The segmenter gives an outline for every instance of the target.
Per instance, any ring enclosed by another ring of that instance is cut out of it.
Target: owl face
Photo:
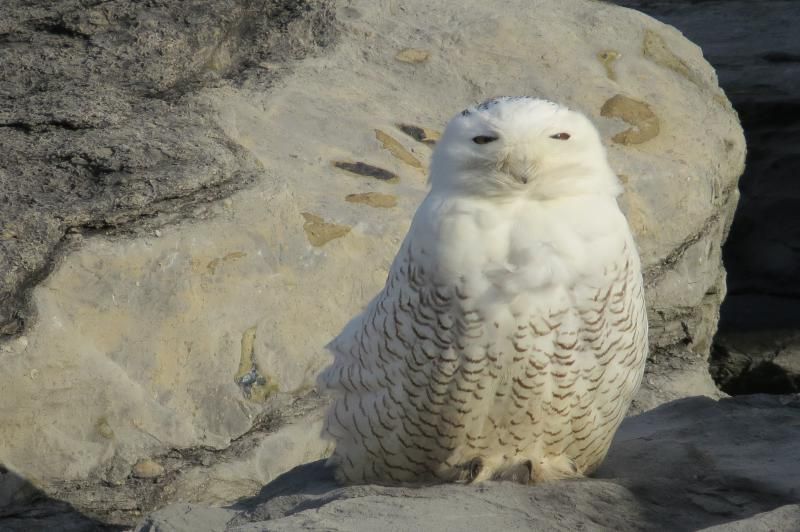
[[[608,165],[605,150],[595,127],[585,116],[549,101],[525,97],[507,97],[489,100],[465,110],[451,120],[434,152],[431,168],[431,182],[433,186],[473,194],[499,197],[529,196],[543,199],[589,191],[617,194],[620,186]]]

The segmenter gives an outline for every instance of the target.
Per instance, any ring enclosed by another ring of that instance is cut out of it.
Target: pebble
[[[141,459],[133,466],[132,473],[135,478],[156,478],[164,474],[164,468],[161,464],[149,459]]]

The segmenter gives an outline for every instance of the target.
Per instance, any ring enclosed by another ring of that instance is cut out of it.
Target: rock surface
[[[711,368],[712,375],[723,391],[732,395],[752,393],[775,393],[779,394],[800,393],[800,330],[784,330],[782,331],[743,331],[739,332],[727,331],[717,335],[712,353]]]
[[[634,11],[584,0],[516,0],[500,11],[476,0],[454,4],[417,1],[381,4],[360,0],[337,5],[339,43],[324,53],[285,67],[273,48],[225,74],[183,83],[185,69],[214,64],[260,43],[238,30],[280,16],[235,9],[248,23],[234,24],[207,43],[190,13],[172,13],[178,4],[156,2],[157,9],[112,2],[93,6],[102,11],[121,5],[139,10],[95,36],[76,4],[60,3],[6,22],[5,38],[24,42],[1,48],[5,54],[34,53],[13,28],[24,28],[28,39],[58,39],[58,51],[74,39],[70,65],[106,52],[111,57],[141,54],[119,73],[96,62],[79,87],[90,110],[132,99],[114,80],[137,74],[151,86],[139,92],[155,109],[134,106],[124,118],[142,125],[119,136],[101,127],[58,134],[95,135],[68,143],[93,149],[133,150],[141,163],[108,163],[112,183],[130,183],[147,213],[162,210],[148,199],[153,176],[213,176],[221,182],[251,185],[223,200],[193,208],[191,221],[158,214],[123,235],[80,229],[45,278],[30,293],[37,320],[0,346],[0,388],[8,399],[0,404],[0,457],[11,469],[90,514],[118,524],[171,500],[225,502],[247,494],[298,463],[324,456],[328,447],[318,439],[319,400],[311,391],[319,368],[329,360],[322,347],[377,291],[426,187],[424,170],[438,129],[466,104],[501,94],[528,94],[557,100],[587,113],[597,123],[627,191],[621,201],[634,228],[645,268],[653,350],[637,410],[686,394],[717,394],[705,362],[725,288],[719,248],[736,203],[736,181],[742,169],[744,142],[738,121],[698,48],[668,27]],[[290,22],[288,42],[314,47],[326,11],[319,5]],[[33,124],[41,109],[21,91],[10,110]],[[166,469],[155,481],[130,475],[139,460],[154,460]],[[40,125],[9,128],[23,155],[44,145],[22,142]],[[185,185],[186,197],[205,199],[217,180]],[[154,51],[164,34],[175,40],[168,65]],[[53,215],[56,239],[72,224],[64,213]],[[76,21],[49,34],[37,19]],[[224,2],[180,3],[226,14]],[[81,157],[74,164],[91,172],[100,156]],[[38,265],[20,286],[39,280],[48,268]],[[189,132],[167,121],[183,116],[195,124]],[[157,102],[176,85],[181,89],[166,108]],[[31,158],[44,168],[61,163],[49,156]],[[32,233],[20,233],[18,246],[34,246]],[[266,28],[265,43],[282,49]],[[75,205],[68,195],[60,202],[65,209]]]
[[[0,18],[0,62],[4,65],[0,94],[0,238],[0,337],[21,331],[36,310],[24,306],[29,290],[49,272],[55,250],[68,233],[112,228],[162,212],[177,218],[198,203],[219,198],[254,181],[263,169],[247,150],[225,135],[203,106],[186,96],[202,86],[226,84],[224,80],[245,75],[267,88],[278,77],[266,62],[284,63],[330,41],[333,35],[328,5],[322,0],[285,1],[275,0],[194,0],[179,3],[157,0],[146,5],[133,1],[67,0],[53,3],[7,0]]]
[[[800,10],[792,0],[764,0],[756,4],[746,0],[699,1],[695,0],[620,0],[615,3],[639,9],[677,28],[703,49],[706,59],[716,68],[721,85],[740,115],[749,142],[746,169],[740,181],[741,199],[723,254],[727,271],[728,295],[721,309],[719,356],[711,363],[722,371],[715,372],[726,381],[718,381],[725,390],[730,384],[724,375],[735,374],[737,383],[732,389],[745,393],[766,392],[764,369],[758,362],[751,365],[753,373],[739,363],[742,358],[723,355],[732,348],[755,360],[769,358],[769,353],[744,351],[744,346],[731,345],[730,337],[744,340],[742,333],[752,331],[753,339],[745,342],[756,347],[764,336],[776,336],[775,345],[789,343],[800,325],[800,189],[797,184],[797,168],[800,161],[800,60],[800,39],[796,39],[796,29],[800,23]],[[800,354],[796,350],[792,364],[800,364]],[[733,365],[727,370],[722,368],[729,361]],[[788,390],[782,385],[774,393]]]
[[[679,400],[624,421],[612,445],[609,456],[594,478],[530,486],[493,482],[477,485],[442,485],[423,487],[337,486],[322,462],[301,466],[273,481],[256,496],[224,509],[182,504],[170,506],[145,518],[137,528],[138,532],[230,531],[369,530],[619,530],[796,531],[800,525],[800,449],[795,443],[800,436],[800,396],[754,396],[716,401],[704,397]]]

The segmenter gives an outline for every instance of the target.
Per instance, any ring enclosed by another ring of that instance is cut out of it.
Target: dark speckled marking
[[[431,131],[421,127],[413,125],[400,123],[396,126],[404,133],[419,142],[430,145],[434,145],[436,143],[436,139],[431,136]]]
[[[387,182],[393,182],[398,180],[398,176],[392,172],[379,167],[360,162],[351,163],[353,162],[334,161],[333,165],[338,168],[354,174],[367,177],[372,177]]]
[[[492,107],[500,103],[507,102],[512,102],[522,100],[540,100],[542,99],[529,96],[502,96],[488,99],[472,107],[466,109],[461,112],[461,116],[469,116],[473,112],[478,111],[480,112],[487,111]],[[552,105],[557,106],[557,104],[548,101]],[[548,100],[541,100],[546,101]]]
[[[489,108],[502,102],[509,102],[521,100],[533,100],[534,98],[526,96],[515,96],[511,97],[503,97],[491,98],[483,102],[477,106],[477,109],[481,111],[485,111],[489,109]]]

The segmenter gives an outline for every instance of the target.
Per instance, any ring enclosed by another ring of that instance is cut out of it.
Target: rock
[[[43,492],[24,479],[0,466],[0,529],[4,532],[25,532],[51,530],[62,532],[119,532],[120,528],[86,516],[69,503],[49,497]]]
[[[747,135],[748,153],[746,168],[739,186],[742,197],[723,251],[727,272],[728,295],[721,309],[720,332],[743,340],[742,332],[751,331],[754,337],[748,344],[758,343],[770,331],[779,338],[800,323],[800,215],[800,191],[797,186],[796,171],[799,160],[796,147],[800,139],[800,42],[794,35],[794,30],[800,23],[800,10],[789,0],[766,0],[756,4],[743,0],[727,0],[718,2],[638,0],[621,0],[616,3],[636,8],[678,28],[690,39],[701,46],[708,61],[716,67],[722,87],[738,112]],[[760,355],[722,338],[719,352],[733,348],[754,357],[753,370],[761,374],[739,377],[740,367],[735,366],[717,373],[723,379],[727,373],[735,374],[738,382],[732,389],[765,391],[765,378],[772,370],[756,361]],[[681,70],[681,63],[670,59],[651,43],[649,53]],[[791,389],[779,384],[775,392]],[[720,383],[723,389],[733,385],[727,381]],[[713,363],[721,369],[722,357]],[[735,365],[736,355],[728,358]]]
[[[392,136],[380,130],[376,129],[375,131],[376,139],[381,143],[383,148],[387,150],[394,156],[408,165],[420,170],[423,169],[422,164],[414,155]]]
[[[29,282],[36,320],[25,321],[27,345],[7,341],[0,353],[0,386],[7,400],[0,404],[0,453],[11,469],[100,518],[120,507],[114,522],[130,523],[134,515],[174,500],[227,502],[246,495],[294,465],[326,455],[316,421],[322,401],[312,393],[318,371],[331,360],[323,347],[378,291],[427,185],[425,176],[377,140],[375,130],[383,131],[426,167],[437,131],[463,106],[496,94],[528,94],[554,99],[586,112],[599,125],[616,172],[627,177],[622,204],[633,225],[644,263],[651,324],[652,357],[636,409],[649,408],[677,395],[718,393],[707,373],[707,356],[725,283],[718,250],[735,204],[744,148],[741,130],[698,49],[672,29],[638,13],[600,2],[546,0],[534,11],[526,0],[514,0],[502,10],[477,0],[454,4],[413,1],[389,16],[379,4],[359,0],[340,8],[338,45],[285,67],[279,60],[302,54],[331,31],[325,3],[274,11],[226,11],[221,0],[204,0],[206,8],[180,12],[176,4],[102,3],[96,17],[65,3],[30,14],[15,6],[17,24],[36,34],[35,16],[68,21],[68,29],[37,37],[62,43],[76,32],[94,32],[73,42],[78,59],[96,53],[112,64],[83,84],[86,105],[110,124],[139,124],[117,134],[106,129],[57,131],[80,138],[66,161],[50,155],[30,159],[44,175],[50,164],[82,169],[90,189],[118,210],[91,209],[101,218],[145,205],[153,218],[126,225],[126,234],[81,229],[83,240],[62,246],[63,254]],[[619,94],[646,105],[659,120],[659,134],[637,144],[616,144],[611,138],[637,125],[600,114],[604,103]],[[10,229],[26,247],[62,239],[63,225],[53,214],[51,225],[36,222]],[[692,79],[643,55],[645,32],[653,31],[693,74]],[[132,466],[145,455],[172,472],[148,481],[129,477]],[[345,198],[369,192],[395,196],[396,207],[378,209]],[[424,63],[404,64],[394,58],[401,47],[435,50]],[[183,207],[153,207],[150,180],[168,198],[185,194]],[[36,122],[44,107],[32,103],[13,118]],[[136,64],[125,76],[112,68],[117,52]],[[215,183],[233,183],[228,201],[203,202],[217,196]],[[616,50],[613,80],[597,54]],[[164,59],[157,56],[166,34],[177,42]],[[178,192],[167,187],[173,171],[183,176]],[[66,207],[74,204],[66,190],[52,195]],[[253,23],[263,39],[237,32]],[[289,437],[297,451],[266,454],[285,445]],[[134,35],[149,43],[141,51],[129,44]],[[63,119],[94,120],[88,110]],[[196,36],[191,32],[206,26],[216,37]],[[46,143],[22,144],[25,149],[45,150]],[[104,48],[81,44],[101,37]],[[179,129],[171,120],[185,120],[189,129]],[[7,127],[23,141],[28,132]],[[273,22],[282,29],[274,36],[267,30]],[[115,74],[126,83],[108,86]],[[112,10],[127,5],[125,18]]]
[[[796,530],[800,515],[800,493],[796,490],[800,465],[800,450],[795,443],[800,436],[800,396],[756,396],[718,401],[700,397],[678,400],[622,422],[606,461],[594,478],[529,486],[505,482],[489,482],[478,485],[442,485],[418,487],[338,486],[322,462],[300,466],[264,487],[259,495],[225,508],[173,505],[148,516],[136,527],[139,532],[294,530],[516,530],[580,530],[584,529],[649,530]]]
[[[149,459],[142,459],[133,466],[132,475],[137,478],[147,479],[160,477],[164,472],[164,467],[159,463]]]
[[[734,395],[739,394],[768,393],[800,393],[800,334],[795,329],[786,331],[744,331],[738,332],[726,331],[717,335],[711,359],[711,373],[724,392]]]
[[[280,1],[198,0],[176,4],[161,0],[144,5],[128,0],[86,8],[80,0],[68,0],[47,6],[33,6],[23,0],[4,1],[1,31],[0,61],[6,69],[0,89],[0,236],[0,336],[16,333],[32,322],[36,309],[29,305],[30,289],[49,273],[63,235],[70,230],[108,231],[159,213],[169,213],[173,219],[183,218],[194,203],[221,198],[254,181],[263,169],[249,151],[223,133],[207,111],[189,96],[203,85],[216,85],[243,74],[262,87],[278,78],[251,66],[266,57],[285,63],[331,42],[335,34],[326,0]]]

